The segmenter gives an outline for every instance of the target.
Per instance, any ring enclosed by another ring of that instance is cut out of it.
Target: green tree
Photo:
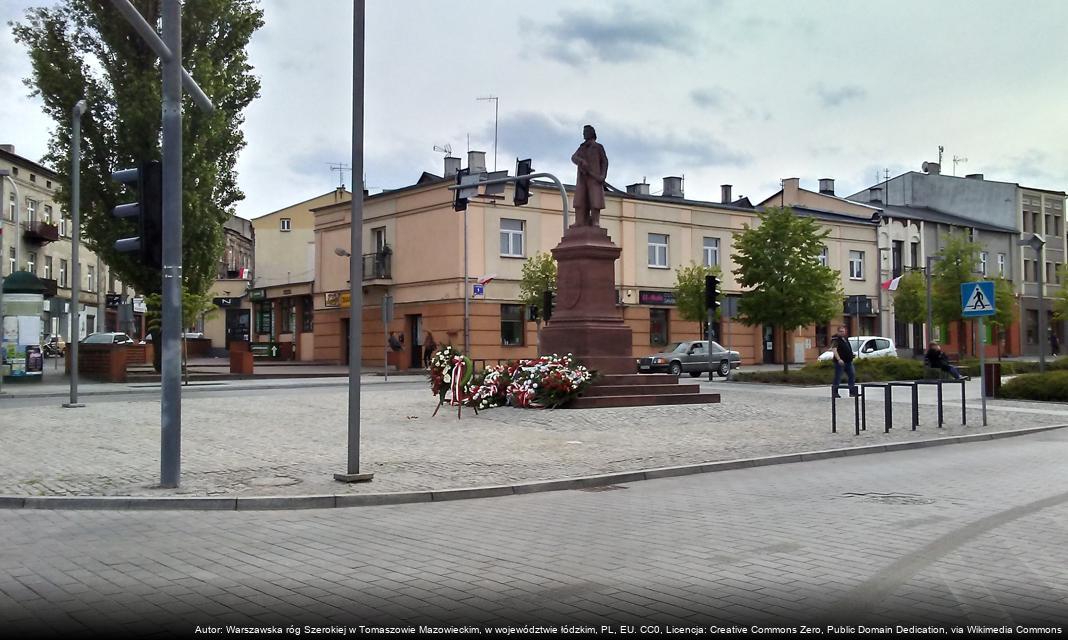
[[[1068,319],[1068,263],[1060,268],[1059,275],[1061,284],[1054,295],[1052,307],[1054,318],[1062,321]]]
[[[936,254],[941,258],[934,265],[932,271],[932,314],[939,324],[946,325],[962,319],[961,284],[981,279],[975,270],[979,260],[980,247],[971,241],[962,233],[953,233],[948,236],[945,246]],[[967,348],[967,344],[964,323],[960,322],[958,326],[958,343],[962,356]]]
[[[12,25],[16,40],[26,46],[32,63],[32,77],[24,82],[43,103],[43,110],[55,122],[44,163],[60,175],[60,184],[70,184],[70,109],[83,97],[89,105],[82,122],[81,207],[83,239],[122,279],[143,293],[160,292],[160,276],[113,249],[115,239],[136,234],[131,226],[121,224],[110,216],[111,208],[129,199],[109,177],[113,170],[135,166],[139,160],[160,159],[161,83],[159,60],[110,3],[93,0],[62,0],[53,6],[30,9],[22,22]],[[245,197],[237,185],[236,160],[245,143],[241,129],[244,110],[259,93],[260,81],[252,75],[245,48],[254,32],[263,24],[263,15],[255,0],[201,0],[183,3],[183,64],[216,107],[211,115],[196,108],[189,97],[183,99],[183,282],[187,290],[203,294],[213,281],[223,243],[223,223],[233,212],[234,204]],[[133,0],[150,25],[159,23],[161,3],[156,0]],[[56,199],[69,210],[70,193],[61,190]]]
[[[540,334],[543,315],[543,292],[556,290],[557,267],[554,258],[550,253],[538,252],[523,263],[519,299],[523,304],[536,307],[537,311],[536,327],[538,339],[537,348],[540,356]]]
[[[994,278],[995,286],[995,315],[987,319],[992,328],[992,333],[998,348],[998,356],[1000,360],[1005,333],[1015,318],[1015,308],[1016,302],[1014,289],[1012,283],[1003,277]]]
[[[182,293],[182,368],[185,375],[185,383],[188,384],[188,375],[186,369],[188,358],[186,331],[194,327],[199,320],[206,318],[218,310],[210,293],[196,293],[183,288]],[[157,293],[145,295],[145,302],[147,310],[147,326],[153,337],[154,368],[158,373],[161,368],[161,353],[159,337],[161,325],[162,295]]]
[[[893,299],[895,318],[902,323],[923,324],[926,320],[926,280],[923,274],[917,271],[911,271],[902,275],[897,288],[894,292]]]
[[[830,268],[820,264],[819,258],[829,231],[822,230],[814,219],[795,215],[790,207],[780,208],[771,207],[759,215],[759,227],[743,226],[744,231],[736,236],[734,260],[738,266],[734,271],[739,285],[747,289],[739,302],[739,318],[747,325],[770,325],[782,331],[783,354],[788,353],[787,337],[789,332],[811,324],[827,322],[842,311],[842,292],[839,282],[839,274]],[[783,357],[783,371],[788,371],[788,358]]]
[[[674,289],[677,311],[680,318],[684,320],[697,322],[702,328],[707,320],[707,310],[705,304],[705,277],[709,275],[721,276],[722,270],[718,265],[706,266],[693,262],[688,266],[676,269],[676,283]],[[720,313],[718,309],[715,316],[719,317]],[[702,334],[702,338],[708,337]]]

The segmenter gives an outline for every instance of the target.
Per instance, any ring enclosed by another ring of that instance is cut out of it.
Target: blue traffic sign
[[[962,317],[966,318],[996,315],[995,303],[995,286],[993,281],[961,283]]]
[[[484,297],[484,284],[473,284],[473,297]]]

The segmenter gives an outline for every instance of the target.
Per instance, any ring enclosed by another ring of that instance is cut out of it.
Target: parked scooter
[[[61,341],[57,336],[51,336],[42,347],[42,352],[45,357],[63,357],[65,352],[65,342]]]

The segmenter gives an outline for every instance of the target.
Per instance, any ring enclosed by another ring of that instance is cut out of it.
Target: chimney
[[[9,153],[14,154],[15,152],[15,146],[12,144],[0,144],[0,149]]]
[[[869,203],[875,203],[882,204],[883,200],[882,191],[882,187],[873,187],[869,189]]]
[[[671,176],[663,178],[663,188],[662,197],[670,197],[683,198],[683,181],[682,177]]]
[[[486,173],[485,152],[483,151],[468,151],[468,168],[471,175],[477,175],[482,173]]]
[[[834,182],[834,178],[823,178],[819,180],[819,192],[822,194],[831,195],[835,194]]]
[[[451,156],[445,156],[444,161],[444,178],[455,178],[461,167],[461,159],[450,155]]]
[[[725,185],[721,185],[721,203],[726,204],[730,204],[732,200],[732,185],[728,184],[723,184]]]
[[[933,162],[926,162],[925,160],[921,167],[924,172],[931,175],[940,175],[940,164]]]
[[[626,190],[628,194],[639,195],[650,195],[650,185],[643,181],[644,182],[627,185]]]
[[[981,180],[979,181],[984,180],[984,174],[980,173],[976,173],[974,174],[970,174],[966,175],[966,178],[968,179]]]

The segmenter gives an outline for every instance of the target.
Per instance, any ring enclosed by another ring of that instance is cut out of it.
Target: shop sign
[[[249,296],[250,300],[255,301],[260,301],[266,299],[266,294],[265,289],[250,289]]]
[[[676,306],[676,301],[674,292],[668,291],[653,291],[639,290],[639,304],[649,305]]]

